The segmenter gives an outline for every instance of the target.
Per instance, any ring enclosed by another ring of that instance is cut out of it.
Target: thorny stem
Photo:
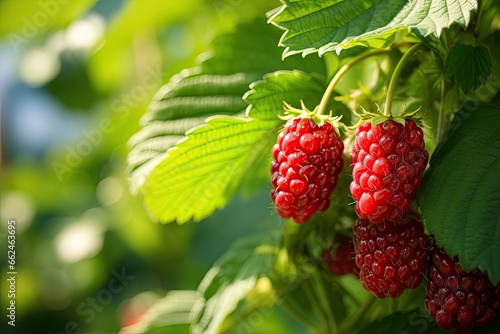
[[[416,44],[411,47],[408,50],[403,56],[398,63],[393,73],[388,87],[384,109],[384,116],[391,117],[391,108],[393,97],[397,82],[402,72],[404,67],[408,62],[414,54],[422,48],[422,44]]]
[[[443,133],[444,119],[444,105],[445,85],[445,81],[446,80],[442,79],[441,84],[441,89],[440,104],[438,114],[438,120],[436,134],[436,143],[439,143]]]
[[[320,103],[318,107],[317,114],[322,115],[325,110],[334,88],[345,73],[353,66],[359,62],[369,57],[376,55],[387,53],[391,51],[390,49],[373,49],[375,50],[370,50],[361,54],[342,66],[334,76],[330,82],[324,93]]]

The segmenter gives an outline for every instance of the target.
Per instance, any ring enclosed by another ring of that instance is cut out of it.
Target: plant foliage
[[[362,292],[360,282],[333,277],[321,260],[321,251],[330,246],[338,233],[349,234],[355,219],[349,197],[350,167],[348,163],[353,134],[351,126],[360,120],[362,111],[376,113],[393,100],[391,115],[411,114],[425,125],[426,146],[432,157],[414,207],[421,212],[427,230],[450,255],[457,255],[466,270],[479,269],[486,272],[494,284],[500,283],[500,266],[496,256],[500,251],[500,182],[499,99],[500,65],[495,57],[500,5],[491,1],[459,0],[455,1],[433,0],[331,0],[325,1],[283,0],[283,5],[268,13],[270,25],[261,18],[239,26],[232,32],[215,38],[211,45],[212,51],[201,58],[198,66],[175,75],[156,95],[142,121],[140,130],[130,141],[129,167],[132,190],[142,193],[149,211],[161,222],[200,221],[226,206],[236,194],[252,195],[257,190],[269,187],[269,169],[273,146],[284,121],[284,102],[298,109],[302,102],[310,111],[320,105],[333,116],[342,116],[340,126],[346,149],[346,166],[330,208],[301,226],[287,220],[280,232],[246,238],[228,251],[205,276],[197,291],[184,292],[189,298],[176,309],[172,303],[179,293],[170,294],[154,308],[139,327],[142,333],[152,333],[162,326],[188,326],[193,333],[233,332],[258,312],[269,315],[275,308],[285,310],[312,332],[377,333],[411,331],[418,327],[418,333],[440,333],[433,321],[422,313],[423,286],[413,294],[404,295],[389,309],[387,300],[374,300]],[[401,56],[416,42],[424,47],[410,57]],[[332,89],[328,83],[339,74],[344,75]],[[395,71],[400,75],[396,85],[388,83]],[[403,70],[399,67],[402,57],[406,65]]]

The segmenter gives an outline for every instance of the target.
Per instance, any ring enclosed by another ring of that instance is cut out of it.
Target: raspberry
[[[317,211],[323,212],[330,206],[330,196],[338,181],[338,176],[342,169],[344,162],[342,156],[344,146],[342,141],[331,124],[325,121],[322,125],[318,125],[310,118],[293,118],[287,122],[283,130],[278,136],[277,142],[274,146],[272,151],[274,159],[271,164],[271,180],[272,186],[271,197],[275,204],[279,215],[284,218],[292,218],[298,223],[304,223]]]
[[[450,258],[442,248],[436,248],[431,255],[431,263],[428,270],[428,281],[426,289],[425,307],[440,327],[456,332],[468,333],[474,328],[485,327],[492,323],[496,315],[500,315],[500,285],[494,286],[488,279],[486,274],[481,272],[477,269],[467,273],[462,268],[457,257]]]
[[[356,130],[354,146],[352,150],[351,161],[353,168],[353,180],[350,186],[351,194],[356,201],[355,208],[356,212],[360,218],[368,219],[375,224],[387,220],[397,223],[410,206],[411,201],[415,198],[417,190],[421,184],[422,174],[428,162],[428,153],[425,149],[422,131],[413,120],[406,119],[405,126],[390,119],[380,124],[373,125],[368,121],[360,125]]]
[[[364,288],[380,298],[390,297],[395,298],[401,295],[405,289],[414,289],[422,282],[428,259],[428,250],[431,246],[432,240],[424,233],[422,223],[417,219],[417,215],[410,210],[398,224],[387,221],[379,224],[373,224],[365,219],[358,219],[353,226],[354,233],[355,261],[360,270],[359,276]]]
[[[342,234],[330,248],[324,250],[321,255],[322,260],[326,263],[328,267],[332,274],[340,276],[344,275],[353,274],[357,274],[357,268],[354,259],[354,246],[352,242],[352,238]]]

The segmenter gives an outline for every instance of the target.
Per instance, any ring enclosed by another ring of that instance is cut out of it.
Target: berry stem
[[[370,294],[370,295],[361,307],[349,318],[343,323],[340,329],[342,333],[351,333],[355,327],[359,325],[359,321],[365,316],[368,310],[377,299],[376,297]]]
[[[353,303],[357,306],[361,306],[361,303],[358,298],[356,298],[354,294],[343,286],[343,285],[338,282],[338,278],[334,276],[333,276],[331,272],[325,272],[321,271],[322,279],[329,285],[341,291],[342,295],[344,295],[348,297],[351,301]]]
[[[303,287],[304,291],[309,302],[314,311],[317,315],[321,315],[320,317],[322,324],[322,329],[328,328],[330,326],[328,322],[329,321],[325,316],[324,312],[318,304],[318,299],[317,301],[316,295],[313,288],[312,288],[310,280],[307,279],[301,282],[301,286]],[[324,331],[328,333],[328,330]],[[327,322],[324,321],[326,320]]]
[[[328,52],[323,55],[325,61],[326,71],[326,79],[330,81],[333,77],[338,69],[339,69],[340,63],[339,57],[333,52]]]
[[[387,53],[391,51],[390,49],[374,49],[363,53],[354,58],[342,66],[333,77],[325,91],[318,107],[317,114],[319,115],[323,114],[326,109],[328,103],[335,87],[345,73],[353,66],[359,62],[369,57],[376,55],[383,54]]]
[[[388,88],[386,98],[384,109],[384,116],[391,117],[391,108],[393,97],[397,82],[403,70],[404,66],[408,63],[412,56],[422,48],[422,44],[415,44],[407,50],[407,51],[402,57],[396,66],[391,78]]]
[[[439,142],[442,136],[444,128],[444,105],[445,85],[445,81],[446,80],[442,79],[441,84],[441,89],[440,104],[438,113],[438,117],[436,135],[436,143],[440,143]]]
[[[316,271],[312,275],[313,283],[316,288],[318,300],[327,321],[328,329],[327,333],[334,334],[338,334],[338,328],[331,308],[323,282],[321,278]]]
[[[304,314],[301,310],[297,310],[294,306],[285,299],[285,301],[280,305],[283,305],[285,309],[290,315],[298,320],[306,327],[311,331],[309,332],[319,332],[319,327],[315,324],[307,317]]]
[[[391,299],[390,308],[390,314],[395,313],[397,310],[398,312],[398,298],[393,298]]]

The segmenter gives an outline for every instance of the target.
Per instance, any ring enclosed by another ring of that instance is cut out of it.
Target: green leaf
[[[179,223],[183,223],[191,219],[200,220],[211,214],[215,209],[223,207],[232,196],[241,179],[252,170],[249,166],[264,153],[263,149],[267,149],[270,138],[274,138],[278,130],[277,122],[273,120],[254,120],[237,117],[214,116],[203,125],[189,132],[186,139],[168,152],[168,158],[162,161],[152,172],[145,187],[145,202],[154,215],[162,222],[169,222],[175,220]]]
[[[198,289],[202,296],[203,306],[200,310],[197,320],[191,329],[193,333],[226,333],[230,327],[237,326],[239,322],[251,316],[253,312],[258,312],[260,308],[270,303],[274,303],[272,286],[268,284],[258,284],[263,280],[268,282],[267,277],[272,271],[282,239],[281,232],[249,237],[239,241],[226,253],[222,256],[205,276]],[[237,308],[242,306],[246,307],[245,312],[236,312]],[[233,313],[235,316],[233,320],[229,319]],[[241,304],[245,299],[246,305]]]
[[[156,95],[147,112],[141,121],[142,128],[130,141],[132,148],[128,158],[132,192],[137,193],[145,183],[150,174],[160,162],[167,158],[166,151],[183,138],[186,131],[203,123],[207,117],[215,115],[235,115],[243,112],[248,105],[241,99],[251,83],[262,78],[264,74],[275,70],[300,68],[308,72],[325,73],[323,60],[311,58],[306,61],[297,57],[281,61],[281,53],[276,46],[276,41],[279,37],[279,31],[270,26],[261,18],[251,23],[239,26],[235,32],[217,37],[211,44],[212,50],[201,57],[200,65],[190,70],[184,71],[170,80]]]
[[[360,45],[369,47],[382,48],[391,45],[397,31],[410,28],[414,33],[424,36],[432,34],[439,36],[442,30],[455,22],[464,27],[468,25],[472,11],[477,11],[478,5],[477,0],[459,0],[455,1],[429,0],[326,0],[322,2],[294,0],[282,0],[284,5],[270,18],[270,22],[286,31],[280,39],[280,46],[285,46],[284,57],[298,53],[305,55],[317,52],[321,55],[332,50],[340,54],[341,50]]]
[[[203,124],[206,118],[215,114],[231,114],[242,113],[247,106],[240,96],[247,90],[250,83],[259,77],[254,74],[241,73],[230,75],[219,75],[207,74],[203,75],[189,74],[175,77],[157,93],[156,97],[151,104],[149,110],[142,119],[142,129],[131,138],[130,144],[133,148],[128,157],[129,171],[131,175],[131,190],[136,193],[143,185],[151,172],[159,163],[167,157],[167,150],[172,147],[179,141],[184,138],[185,132],[194,127]]]
[[[247,116],[256,119],[276,119],[276,114],[283,114],[283,101],[295,106],[300,107],[300,99],[312,110],[319,103],[324,92],[324,78],[321,76],[314,76],[301,71],[296,70],[294,71],[279,71],[265,75],[263,80],[253,83],[250,87],[251,90],[245,94],[244,100],[250,104],[247,110]]]
[[[451,50],[446,60],[446,66],[448,71],[452,74],[454,79],[458,82],[463,92],[467,94],[471,89],[475,90],[486,83],[488,78],[491,73],[492,65],[492,61],[489,50],[486,46],[481,45],[477,46],[457,44]]]
[[[319,103],[318,94],[325,69],[323,61],[319,58],[306,60],[295,57],[282,61],[275,43],[280,33],[260,19],[250,24],[240,26],[236,32],[222,36],[214,40],[213,49],[197,68],[183,72],[174,78],[158,92],[142,120],[142,129],[131,138],[132,150],[128,158],[132,192],[142,190],[145,195],[145,201],[151,212],[162,222],[176,221],[182,223],[192,219],[201,220],[226,204],[240,185],[243,193],[250,193],[267,182],[271,146],[276,138],[280,121],[276,116],[283,111],[282,100],[266,99],[255,103],[262,106],[259,116],[255,111],[255,120],[242,116],[248,105],[242,98],[251,83],[262,78],[265,73],[280,69],[289,71],[297,67],[306,71],[300,78],[315,77],[300,83],[300,88],[283,95],[298,101],[299,94],[308,100],[311,95],[316,96],[315,100]],[[287,91],[299,82],[296,77],[290,88],[285,82],[289,79],[283,77],[279,83],[284,85],[281,90]]]
[[[449,331],[440,328],[436,325],[434,320],[430,317],[425,309],[419,308],[405,312],[397,312],[381,319],[379,319],[355,331],[354,334],[374,334],[397,333],[415,333],[430,334],[449,333]]]
[[[300,71],[297,70],[293,71],[279,71],[265,75],[263,79],[252,84],[249,91],[245,94],[244,99],[249,105],[247,109],[247,116],[256,119],[274,121],[278,130],[280,125],[284,123],[275,116],[278,114],[283,114],[283,102],[285,101],[295,106],[300,106],[300,99],[313,106],[317,105],[320,101],[323,90],[324,79],[319,76],[313,76]],[[263,154],[260,155],[260,159],[256,160],[252,169],[252,173],[248,173],[242,181],[242,186],[249,191],[255,190],[269,183],[269,168],[272,157],[269,153],[276,141],[277,131],[275,135],[270,137],[268,142],[262,149]]]
[[[197,314],[195,306],[200,297],[198,291],[171,291],[163,298],[155,303],[141,318],[140,322],[131,326],[123,328],[119,334],[147,334],[162,333],[167,334],[188,333],[190,325],[194,320]]]
[[[487,272],[494,285],[500,282],[500,262],[497,257],[500,252],[500,161],[500,109],[492,105],[467,104],[457,113],[452,123],[452,128],[441,141],[432,156],[429,169],[424,176],[418,199],[423,219],[430,233],[434,235],[437,244],[443,247],[450,256],[457,255],[464,270],[469,271],[477,267],[483,272]]]

